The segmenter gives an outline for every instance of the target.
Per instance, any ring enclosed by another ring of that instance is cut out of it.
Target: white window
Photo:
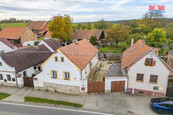
[[[64,79],[66,80],[70,80],[70,72],[64,72]]]
[[[57,71],[51,71],[51,77],[53,78],[57,78]]]

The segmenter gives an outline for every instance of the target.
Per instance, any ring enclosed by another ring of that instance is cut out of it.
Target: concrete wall
[[[37,35],[28,28],[27,28],[21,36],[21,44],[25,43],[23,42],[32,41],[36,41],[37,39]]]
[[[6,45],[2,42],[0,40],[0,54],[2,52],[6,53],[7,52],[13,51],[13,49]]]
[[[156,91],[162,93],[166,93],[168,81],[169,72],[167,68],[166,67],[156,55],[152,52],[151,52],[145,56],[139,61],[131,67],[130,66],[130,70],[128,72],[129,81],[128,84],[128,88],[133,89],[133,88],[136,89],[151,91],[153,91],[153,86],[157,86],[159,87],[159,91]],[[145,66],[145,62],[146,58],[153,58],[154,62],[155,60],[156,62],[155,66]],[[158,80],[157,84],[150,83],[150,75],[158,75]],[[144,81],[142,82],[138,82],[136,81],[137,73],[145,74],[144,75]]]
[[[35,71],[33,66],[20,72],[17,74],[22,74],[23,76],[23,72],[26,71],[27,75],[27,77],[32,77],[33,74],[35,74]]]
[[[33,84],[34,82],[34,89],[44,89],[44,83],[43,78],[44,80],[43,76],[43,72],[40,73],[34,77]]]
[[[111,82],[114,81],[125,81],[125,91],[127,91],[127,77],[105,77],[105,92],[111,92]]]

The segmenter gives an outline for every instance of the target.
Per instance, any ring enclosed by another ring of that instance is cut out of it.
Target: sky
[[[38,20],[46,20],[46,21],[50,20],[52,16],[68,14],[69,15],[73,18],[73,22],[90,22],[97,21],[103,19],[109,21],[123,20],[132,19],[140,19],[148,10],[149,5],[165,5],[166,9],[165,17],[173,18],[173,0],[1,0],[0,3],[0,20],[5,19],[11,18],[13,17],[19,19],[29,19],[37,21]]]

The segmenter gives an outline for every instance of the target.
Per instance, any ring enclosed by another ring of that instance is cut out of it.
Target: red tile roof
[[[82,40],[76,43],[76,42],[64,47],[60,47],[59,50],[67,57],[81,70],[83,70],[85,67],[93,58],[98,52],[98,48],[97,50],[90,42],[87,42],[89,41],[85,39],[83,40]]]
[[[157,51],[160,49],[150,47],[145,44],[144,41],[140,40],[138,40],[134,45],[130,47],[126,50],[123,52],[122,63],[122,69],[126,67],[136,60],[137,59],[148,51],[152,49],[154,50],[152,51]]]
[[[96,36],[98,40],[100,38],[101,34],[103,31],[104,30],[77,30],[74,34],[74,39],[85,39],[90,40],[90,39],[92,36]]]
[[[3,37],[9,39],[19,39],[19,38],[26,29],[26,27],[4,27],[6,28],[2,28],[4,29],[0,31],[0,37]]]
[[[5,38],[0,38],[0,41],[8,46],[13,49],[14,47],[14,45],[10,43],[12,42],[9,41]]]
[[[44,27],[39,33],[43,33],[42,34],[47,31],[48,31],[48,28],[49,24],[47,23]]]
[[[28,27],[32,30],[34,29],[35,30],[41,30],[41,28],[45,22],[46,21],[30,21],[27,26]]]
[[[45,38],[51,38],[51,34],[50,31],[47,31],[47,32],[44,37]]]

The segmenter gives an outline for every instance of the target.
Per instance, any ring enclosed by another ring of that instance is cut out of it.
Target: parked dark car
[[[150,105],[152,109],[160,114],[173,114],[173,98],[152,98],[150,102]]]

